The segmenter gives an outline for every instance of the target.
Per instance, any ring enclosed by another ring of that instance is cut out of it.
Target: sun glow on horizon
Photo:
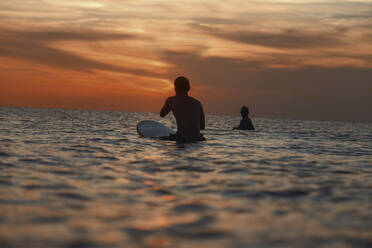
[[[61,1],[57,0],[46,0],[47,3],[52,5],[68,7],[76,7],[95,8],[101,8],[106,6],[105,4],[101,2],[85,1],[77,1],[65,0]]]

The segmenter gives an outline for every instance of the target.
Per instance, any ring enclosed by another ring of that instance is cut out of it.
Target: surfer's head
[[[177,78],[176,79],[174,82],[175,91],[178,92],[188,92],[190,89],[190,85],[189,80],[185,77],[181,76]]]
[[[244,106],[242,107],[240,112],[242,117],[247,117],[249,113],[249,110],[247,106]]]

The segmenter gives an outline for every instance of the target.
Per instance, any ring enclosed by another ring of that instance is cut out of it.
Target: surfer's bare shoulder
[[[166,101],[174,101],[176,98],[176,96],[172,96],[168,97]]]
[[[201,105],[201,102],[198,100],[192,97],[189,97],[193,100],[192,101],[196,102],[196,103]]]
[[[165,104],[169,106],[171,106],[174,102],[175,104],[176,98],[175,96],[171,96],[167,98]]]

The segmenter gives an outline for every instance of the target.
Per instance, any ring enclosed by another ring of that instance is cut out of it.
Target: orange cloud
[[[192,88],[191,93],[201,99],[207,112],[223,114],[234,113],[240,105],[247,104],[253,105],[252,112],[263,116],[360,120],[371,120],[365,106],[372,106],[370,80],[372,72],[371,14],[369,10],[372,6],[370,1],[345,1],[341,4],[336,1],[259,1],[235,0],[226,2],[213,0],[200,1],[192,0],[183,2],[140,0],[119,1],[109,0],[103,2],[84,0],[47,0],[36,6],[33,1],[16,0],[0,2],[0,106],[27,106],[148,111],[158,111],[166,96],[173,93],[171,82],[180,74],[191,78]],[[311,115],[307,113],[308,106],[312,106]],[[351,106],[354,111],[342,112]],[[341,91],[349,92],[347,98]]]

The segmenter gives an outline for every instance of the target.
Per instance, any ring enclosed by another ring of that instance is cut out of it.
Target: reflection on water
[[[51,110],[12,108],[0,108],[0,247],[264,247],[370,247],[372,243],[372,194],[372,128],[370,124],[261,119],[256,119],[257,132],[230,130],[238,122],[239,118],[207,116],[208,128],[205,132],[207,142],[184,145],[138,137],[135,130],[136,123],[145,119],[160,119],[153,113],[137,113]],[[161,120],[170,127],[176,128],[172,118]]]

